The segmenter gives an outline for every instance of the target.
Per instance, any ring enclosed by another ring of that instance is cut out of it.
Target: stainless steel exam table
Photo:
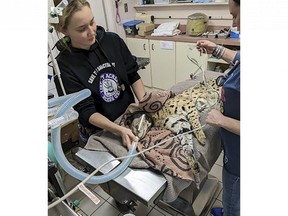
[[[197,215],[198,216],[206,215],[209,208],[217,193],[219,186],[219,182],[217,178],[209,174],[205,181],[203,180],[200,190],[197,190],[193,184],[183,191],[175,201],[171,203],[165,203],[161,198],[162,193],[166,187],[166,180],[162,174],[160,174],[153,170],[147,169],[134,169],[128,167],[120,176],[106,183],[100,185],[107,193],[115,199],[118,204],[134,211],[138,201],[147,206],[152,204],[156,204],[161,208],[173,215],[179,213],[189,216]],[[82,149],[75,153],[75,159],[82,164],[92,169],[96,169],[106,162],[116,158],[108,152],[91,151],[86,149]],[[103,174],[107,173],[117,166],[121,161],[116,160],[103,167],[99,172]]]

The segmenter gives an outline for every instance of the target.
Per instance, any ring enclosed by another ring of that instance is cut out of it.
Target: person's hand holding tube
[[[213,126],[220,127],[222,126],[221,123],[224,116],[223,115],[220,111],[216,109],[212,109],[207,115],[206,119],[206,123]]]
[[[122,127],[121,130],[120,135],[122,139],[123,145],[127,147],[127,149],[130,149],[132,145],[133,140],[134,141],[138,141],[138,138],[132,133],[131,129],[124,127]]]
[[[206,40],[199,40],[198,42],[197,40],[196,47],[200,53],[203,53],[212,54],[216,47],[216,44],[210,41]]]

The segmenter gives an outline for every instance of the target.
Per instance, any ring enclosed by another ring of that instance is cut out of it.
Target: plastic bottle
[[[59,126],[61,126],[70,121],[77,119],[79,115],[75,110],[71,109],[69,110],[61,116],[57,118],[52,119],[49,121],[48,122],[48,129],[53,129]]]

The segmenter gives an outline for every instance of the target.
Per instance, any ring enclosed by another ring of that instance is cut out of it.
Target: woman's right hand
[[[136,136],[134,135],[130,129],[125,127],[121,126],[120,125],[110,121],[110,120],[101,114],[99,113],[95,113],[91,115],[89,119],[89,123],[95,125],[95,126],[106,130],[119,136],[121,136],[124,147],[125,146],[129,149],[130,149],[132,145],[132,141],[136,141],[138,140]]]
[[[120,136],[121,136],[124,147],[125,146],[129,149],[130,149],[132,145],[132,141],[136,141],[138,140],[136,136],[132,133],[131,129],[121,126]]]
[[[216,47],[216,44],[210,41],[206,40],[199,40],[198,42],[197,40],[196,47],[197,48],[199,52],[203,53],[212,54],[212,53]]]

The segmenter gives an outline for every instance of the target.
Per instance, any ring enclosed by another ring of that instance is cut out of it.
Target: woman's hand
[[[216,44],[210,41],[206,40],[199,40],[198,42],[197,40],[196,47],[197,48],[199,52],[203,53],[212,54],[212,53],[216,47]]]
[[[222,127],[222,123],[221,123],[224,117],[224,116],[219,110],[213,109],[207,114],[206,121],[206,123],[210,125],[218,127]]]
[[[101,114],[99,113],[95,113],[90,116],[89,121],[92,124],[100,128],[107,130],[116,135],[121,136],[124,147],[125,145],[129,150],[133,141],[137,141],[138,140],[136,136],[134,135],[130,129],[119,125],[113,122],[112,122],[107,118]]]
[[[132,145],[132,141],[138,141],[138,138],[133,134],[131,130],[125,127],[120,126],[122,127],[120,133],[120,135],[122,139],[123,145],[127,147],[129,149],[130,149]]]
[[[219,110],[213,109],[208,113],[208,114],[206,118],[206,123],[213,126],[220,127],[235,134],[240,136],[240,121],[223,115]]]

